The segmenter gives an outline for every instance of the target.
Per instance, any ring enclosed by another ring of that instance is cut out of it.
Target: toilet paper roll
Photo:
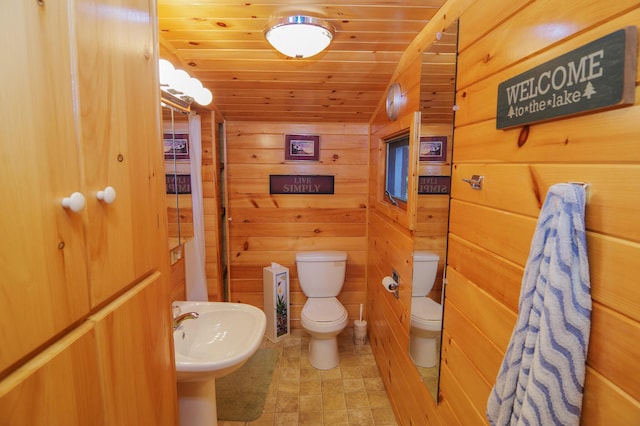
[[[383,288],[384,286],[386,290],[390,292],[395,292],[398,288],[398,283],[391,277],[388,276],[383,278],[382,282]]]

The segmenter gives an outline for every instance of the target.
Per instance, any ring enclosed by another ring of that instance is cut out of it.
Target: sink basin
[[[231,373],[241,367],[257,350],[262,342],[266,326],[266,317],[262,310],[251,305],[238,303],[185,301],[173,302],[174,316],[196,311],[198,317],[183,320],[174,331],[174,344],[180,426],[209,426],[217,424],[217,415],[215,389],[215,379]]]
[[[198,319],[186,319],[174,331],[174,343],[177,378],[178,382],[207,380],[222,377],[240,368],[256,351],[262,343],[266,325],[266,318],[264,312],[255,306],[239,303],[217,302],[180,301],[172,303],[179,308],[181,313],[198,312]]]

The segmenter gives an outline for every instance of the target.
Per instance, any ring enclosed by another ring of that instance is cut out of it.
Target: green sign
[[[554,59],[501,83],[498,88],[497,120],[496,129],[507,128],[616,107],[633,104],[635,100],[635,84],[637,57],[637,27],[626,27]]]

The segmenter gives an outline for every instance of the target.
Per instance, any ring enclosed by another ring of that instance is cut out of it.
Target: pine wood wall
[[[274,262],[290,268],[291,327],[299,328],[300,313],[306,299],[299,286],[295,264],[295,253],[301,251],[328,250],[342,250],[348,253],[346,280],[339,299],[348,311],[351,322],[359,316],[359,303],[365,303],[366,229],[367,195],[367,164],[368,126],[364,124],[297,124],[249,122],[226,122],[226,167],[229,228],[230,301],[247,303],[263,308],[263,294],[262,269]],[[335,193],[331,195],[269,195],[269,178],[270,174],[311,175],[335,175]],[[311,134],[320,136],[320,158],[318,162],[284,162],[285,134]]]
[[[554,1],[483,1],[470,7],[461,18],[457,101],[460,107],[456,120],[447,295],[445,311],[441,391],[462,424],[483,424],[487,399],[515,323],[522,274],[539,211],[549,186],[559,182],[582,181],[590,183],[586,213],[593,305],[592,323],[583,413],[583,424],[638,424],[640,417],[640,378],[637,367],[640,351],[640,295],[635,284],[639,273],[640,237],[640,191],[633,182],[640,172],[640,128],[638,124],[640,105],[630,107],[530,126],[528,139],[521,137],[521,129],[496,130],[495,121],[497,87],[500,82],[623,27],[640,23],[640,6],[637,1],[604,2],[598,1],[566,1],[561,8]],[[482,191],[475,191],[460,180],[473,174],[485,175],[485,185]]]
[[[638,99],[634,106],[531,126],[528,138],[518,146],[519,130],[496,130],[495,114],[498,83],[625,26],[640,24],[640,5],[636,2],[569,1],[560,6],[554,1],[450,0],[418,38],[423,47],[451,20],[460,16],[460,33],[456,127],[453,157],[452,193],[442,363],[439,402],[437,406],[425,392],[406,352],[408,341],[406,302],[398,301],[382,290],[379,280],[390,264],[406,270],[407,253],[420,239],[372,210],[369,224],[368,305],[370,313],[372,347],[400,424],[485,424],[486,402],[516,320],[520,285],[537,217],[548,187],[557,182],[582,181],[590,183],[586,213],[592,292],[594,302],[582,423],[622,425],[637,424],[640,418],[640,378],[636,361],[640,358],[640,294],[636,287],[640,253],[639,190],[635,182],[640,172],[640,136]],[[397,79],[410,80],[412,57],[420,50],[420,45],[401,60]],[[485,175],[485,188],[474,192],[462,179],[474,174]],[[377,116],[372,122],[372,135],[385,124],[385,117]],[[373,136],[371,158],[377,155]]]

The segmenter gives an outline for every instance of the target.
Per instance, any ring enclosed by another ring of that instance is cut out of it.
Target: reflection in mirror
[[[452,24],[423,52],[422,59],[420,105],[421,115],[418,197],[416,230],[414,244],[410,339],[410,355],[431,395],[437,401],[440,364],[441,333],[442,321],[444,266],[446,262],[446,244],[447,240],[452,158],[457,47],[458,21]]]
[[[386,168],[385,195],[393,205],[398,206],[398,201],[402,201],[405,205],[408,200],[408,177],[409,149],[409,134],[405,134],[386,142]]]
[[[184,189],[184,176],[189,174],[188,143],[189,135],[188,109],[171,99],[167,99],[164,93],[162,99],[162,139],[165,163],[165,170],[169,249],[174,250],[184,243],[185,232],[181,223],[180,202]]]

